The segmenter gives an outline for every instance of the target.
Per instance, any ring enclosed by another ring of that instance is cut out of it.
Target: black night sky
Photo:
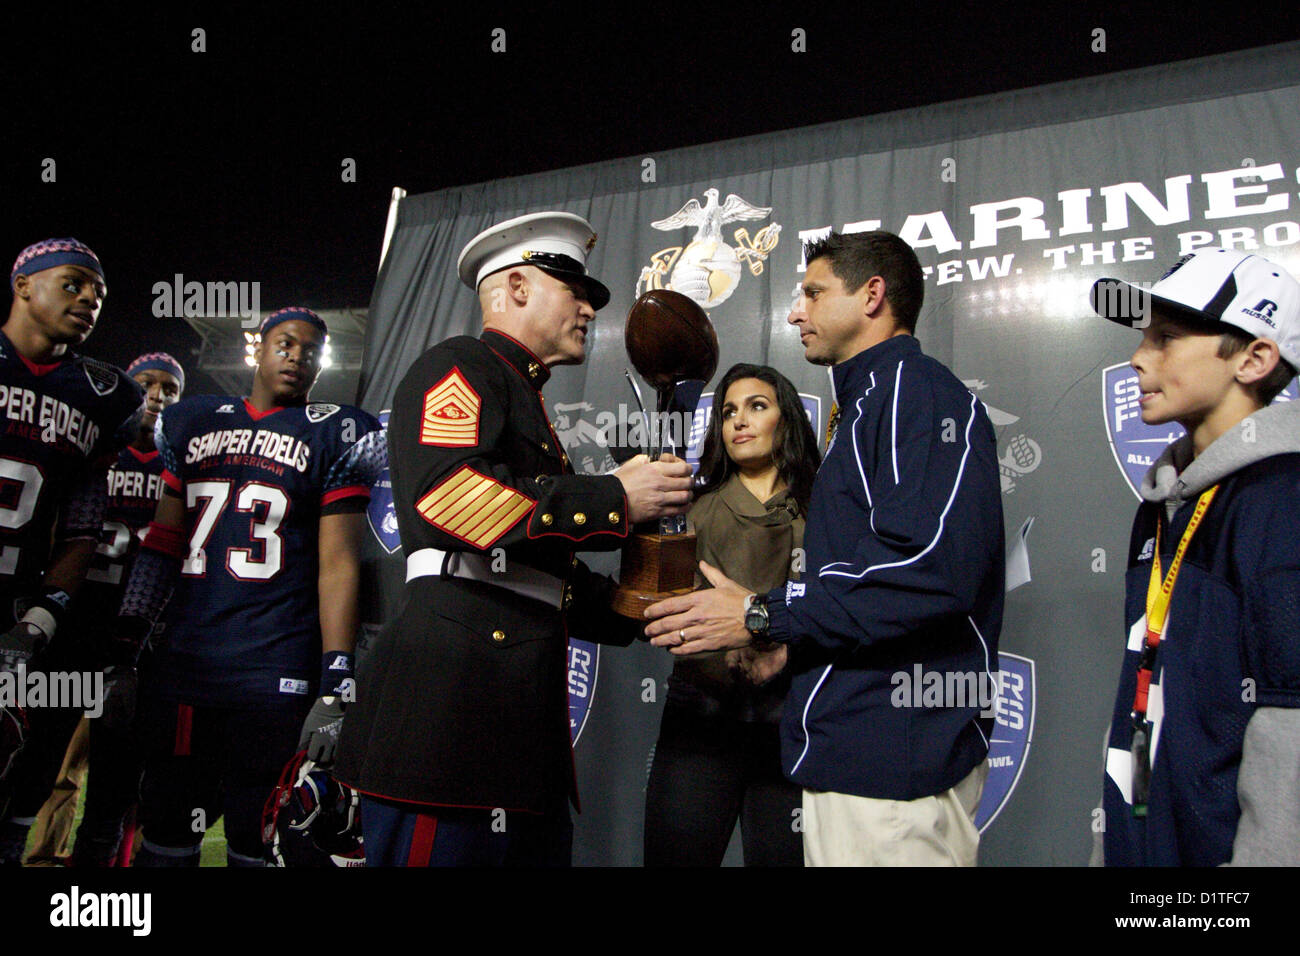
[[[83,351],[122,364],[145,348],[167,348],[189,365],[197,340],[182,320],[151,317],[152,285],[179,273],[202,280],[262,282],[262,302],[324,308],[368,305],[391,188],[400,184],[411,193],[910,107],[1275,43],[1300,38],[1300,13],[1292,3],[1271,14],[1255,4],[1239,17],[1210,16],[1197,5],[1162,4],[1136,13],[1091,5],[964,8],[955,14],[930,4],[883,5],[613,4],[585,12],[577,5],[476,3],[450,14],[439,5],[319,4],[298,13],[170,3],[153,15],[127,14],[108,4],[83,13],[14,5],[3,13],[7,140],[0,166],[4,212],[0,253],[8,264],[25,244],[51,236],[77,236],[102,256],[110,290],[100,325]],[[357,182],[341,182],[342,161],[355,158]],[[505,28],[506,52],[491,52],[492,30]],[[793,29],[805,29],[807,52],[791,51]],[[206,53],[191,52],[193,29],[205,30]],[[44,159],[55,159],[57,182],[41,182]],[[1106,52],[1091,50],[1096,28],[1106,30]]]

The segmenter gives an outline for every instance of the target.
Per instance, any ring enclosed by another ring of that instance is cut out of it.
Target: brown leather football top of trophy
[[[665,451],[664,426],[675,417],[682,447],[670,440],[671,451],[684,455],[689,441],[689,425],[704,387],[716,371],[719,358],[717,335],[703,309],[687,296],[671,290],[655,289],[641,295],[628,313],[624,340],[633,367],[657,391],[657,419],[649,431],[656,437],[647,453],[657,459]],[[667,518],[639,529],[623,548],[619,583],[610,604],[622,616],[640,619],[646,606],[667,597],[687,593],[694,589],[696,536],[686,533],[685,517]]]
[[[632,366],[657,391],[671,389],[677,382],[691,380],[708,381],[716,371],[719,358],[719,347],[716,333],[703,309],[684,294],[665,289],[645,291],[635,302],[628,314],[625,329],[625,344]]]

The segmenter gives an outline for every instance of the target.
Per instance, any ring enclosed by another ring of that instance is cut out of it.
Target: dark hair
[[[854,293],[873,277],[880,276],[885,281],[885,295],[898,326],[913,334],[924,297],[924,282],[922,269],[914,250],[897,235],[881,230],[867,232],[844,234],[832,232],[823,238],[809,241],[804,246],[805,262],[811,264],[815,259],[826,258],[834,275],[840,279],[848,293]]]
[[[719,488],[738,467],[726,452],[722,437],[722,409],[729,386],[740,379],[753,378],[772,385],[781,419],[773,439],[772,459],[777,470],[802,512],[807,513],[815,476],[821,460],[817,439],[795,387],[785,376],[772,367],[740,363],[729,368],[719,383],[713,397],[712,412],[700,459],[698,495]]]
[[[1271,373],[1253,385],[1258,400],[1263,408],[1269,406],[1297,374],[1297,370],[1283,358],[1279,357],[1277,364]],[[1220,338],[1217,352],[1217,356],[1222,359],[1228,359],[1246,350],[1256,337],[1231,325],[1220,323]]]

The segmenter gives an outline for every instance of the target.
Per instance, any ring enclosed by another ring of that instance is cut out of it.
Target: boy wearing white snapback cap
[[[1255,255],[1209,248],[1184,257],[1147,291],[1115,279],[1100,279],[1092,289],[1092,306],[1103,317],[1141,329],[1144,338],[1130,361],[1138,375],[1144,423],[1179,422],[1188,433],[1167,448],[1143,480],[1126,573],[1127,643],[1107,746],[1103,803],[1105,811],[1104,858],[1107,865],[1300,864],[1300,518],[1300,402],[1272,403],[1300,367],[1300,286],[1282,267]]]

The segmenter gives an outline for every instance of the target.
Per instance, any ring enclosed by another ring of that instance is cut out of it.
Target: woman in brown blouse
[[[801,806],[801,790],[784,778],[780,766],[778,728],[780,711],[788,686],[785,646],[709,653],[675,659],[647,791],[644,851],[646,866],[682,865],[718,866],[739,819],[746,865],[803,865],[802,845],[794,811]],[[801,563],[791,563],[802,545],[805,515],[820,457],[815,436],[793,384],[773,368],[739,363],[727,371],[717,388],[700,463],[700,491],[688,516],[697,535],[697,557],[759,594],[798,577]]]

